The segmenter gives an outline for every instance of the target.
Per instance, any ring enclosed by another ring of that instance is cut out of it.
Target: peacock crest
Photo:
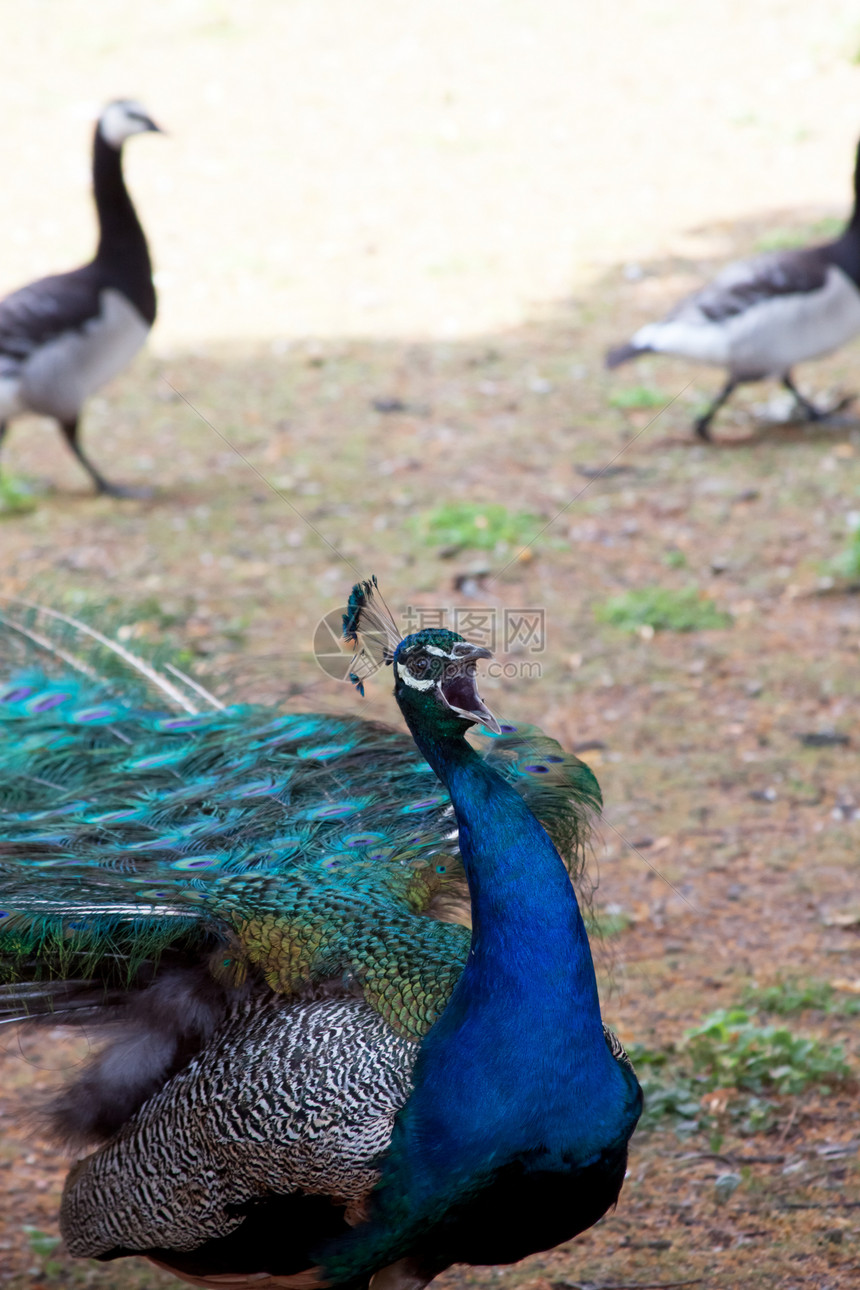
[[[354,646],[353,667],[349,678],[361,695],[364,695],[364,681],[383,664],[391,664],[402,638],[392,614],[379,591],[376,575],[372,575],[370,579],[359,582],[353,586],[343,618],[343,637]]]

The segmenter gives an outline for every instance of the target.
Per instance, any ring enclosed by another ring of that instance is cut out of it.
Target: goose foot
[[[111,483],[102,479],[97,483],[97,490],[98,494],[120,499],[151,500],[155,495],[155,489],[144,486],[134,486]]]
[[[782,382],[785,388],[791,392],[799,408],[803,413],[806,420],[810,422],[819,422],[826,421],[847,408],[854,402],[856,395],[852,394],[846,396],[833,406],[826,409],[819,408],[800,393],[791,377],[787,373]]]
[[[60,423],[61,430],[70,448],[91,478],[98,494],[121,499],[129,499],[148,500],[154,496],[154,492],[151,488],[130,486],[112,483],[105,478],[85,453],[79,441],[79,419],[75,419]]]
[[[737,387],[739,382],[736,378],[730,377],[705,413],[694,421],[693,427],[698,437],[706,442],[712,442],[712,436],[710,432],[710,425],[715,415]]]
[[[820,409],[811,404],[804,408],[807,419],[811,422],[822,421],[826,421],[837,415],[846,409],[855,401],[856,395],[850,394],[844,397],[831,407],[826,409]]]

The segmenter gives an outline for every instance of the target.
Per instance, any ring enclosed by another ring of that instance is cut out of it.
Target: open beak
[[[450,709],[467,720],[480,724],[494,733],[501,733],[501,726],[480,698],[476,687],[475,664],[477,660],[492,657],[492,652],[483,647],[471,646],[466,651],[461,644],[458,651],[456,663],[449,666],[439,688],[443,700]]]

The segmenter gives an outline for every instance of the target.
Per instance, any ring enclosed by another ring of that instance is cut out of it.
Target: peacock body
[[[73,1167],[64,1192],[60,1225],[72,1254],[105,1259],[142,1252],[194,1285],[242,1286],[423,1285],[451,1262],[504,1263],[567,1239],[597,1220],[617,1198],[642,1095],[622,1049],[602,1025],[590,950],[565,860],[575,870],[601,797],[589,768],[534,729],[500,727],[478,698],[473,669],[485,652],[442,630],[396,639],[369,584],[358,584],[346,623],[349,636],[383,623],[407,735],[363,719],[246,707],[165,713],[132,690],[85,675],[19,671],[0,686],[0,1005],[6,1016],[105,1026],[111,1040],[51,1108],[53,1131],[90,1154]],[[478,721],[486,732],[471,742],[464,735]]]

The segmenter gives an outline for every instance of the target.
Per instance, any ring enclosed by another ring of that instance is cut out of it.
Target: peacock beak
[[[477,691],[475,667],[476,660],[493,657],[491,651],[483,647],[471,646],[467,649],[461,644],[456,647],[455,661],[446,668],[445,676],[439,685],[439,691],[444,702],[450,709],[469,721],[480,724],[494,733],[501,733],[500,724],[483,702]]]
[[[468,642],[459,642],[454,645],[452,653],[454,657],[457,661],[468,662],[472,662],[482,659],[488,659],[493,657],[492,651],[487,648],[474,645]]]

